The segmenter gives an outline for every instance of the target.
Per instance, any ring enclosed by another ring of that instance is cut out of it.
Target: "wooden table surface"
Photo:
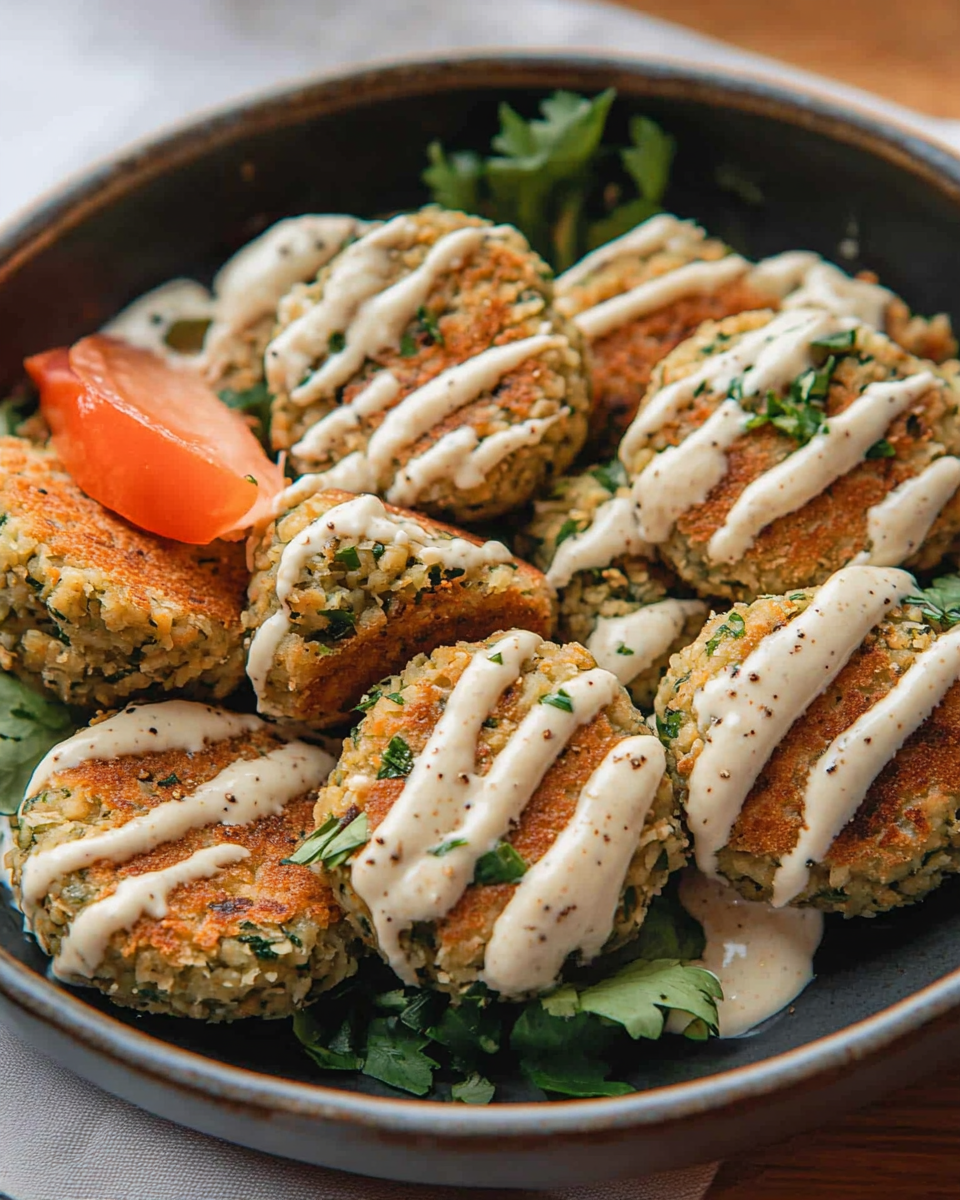
[[[960,0],[620,0],[627,5],[737,45],[864,88],[937,116],[960,119]],[[953,1070],[903,1091],[826,1128],[771,1147],[722,1166],[706,1200],[935,1200],[960,1197],[960,1070]]]

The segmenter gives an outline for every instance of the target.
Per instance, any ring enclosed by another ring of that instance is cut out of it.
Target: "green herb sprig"
[[[365,813],[357,813],[355,807],[342,817],[331,815],[315,830],[311,833],[291,856],[282,861],[302,865],[318,863],[331,870],[345,862],[352,852],[367,843],[370,835],[368,819]]]
[[[37,694],[12,675],[0,673],[0,813],[11,814],[17,810],[35,767],[52,747],[72,734],[76,727],[68,709],[56,701]]]
[[[929,587],[922,589],[906,598],[903,603],[917,606],[926,615],[947,627],[960,623],[960,574],[952,574],[935,578]]]

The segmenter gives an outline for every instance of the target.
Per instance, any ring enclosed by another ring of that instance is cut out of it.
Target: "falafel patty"
[[[548,990],[571,959],[589,960],[635,937],[651,900],[685,859],[686,838],[670,787],[665,781],[661,748],[613,675],[595,667],[593,658],[579,645],[556,646],[527,631],[514,631],[420,655],[388,683],[355,732],[317,802],[316,818],[322,830],[331,817],[346,829],[362,823],[370,838],[345,862],[339,854],[328,864],[341,900],[360,933],[406,981],[456,994],[479,980],[507,999]]]
[[[547,581],[556,587],[558,596],[558,637],[585,645],[600,666],[613,672],[628,689],[635,704],[649,710],[670,654],[694,640],[708,612],[706,603],[690,598],[690,592],[664,564],[654,561],[653,551],[638,538],[636,510],[622,465],[616,460],[558,480],[548,499],[535,501],[533,517],[518,535],[517,548],[546,573]]]
[[[267,382],[273,397],[272,437],[276,450],[287,450],[298,472],[327,472],[326,485],[382,494],[389,501],[462,523],[491,518],[524,504],[550,477],[565,470],[584,442],[589,400],[579,334],[553,312],[551,272],[517,230],[432,206],[387,222],[345,248],[310,286],[294,288],[280,304],[278,329],[265,354]]]
[[[756,311],[707,325],[659,364],[646,399],[621,444],[620,457],[632,479],[641,535],[698,594],[743,599],[815,585],[849,561],[927,568],[937,563],[960,528],[960,420],[957,413],[960,390],[956,373],[913,358],[882,334],[823,311],[796,308],[776,315]]]
[[[460,638],[476,639],[505,626],[520,625],[546,635],[553,631],[552,591],[539,571],[515,558],[501,542],[485,541],[408,511],[384,505],[377,497],[327,489],[308,495],[264,530],[253,555],[254,570],[244,624],[252,631],[247,671],[257,693],[261,713],[327,727],[343,721],[365,693],[415,655]],[[302,482],[289,490],[291,495],[305,492]]]
[[[81,731],[54,749],[38,768],[15,820],[10,864],[15,894],[41,947],[54,958],[54,972],[66,981],[98,987],[116,1003],[145,1011],[220,1021],[250,1016],[285,1017],[356,969],[349,934],[329,886],[307,868],[284,861],[311,825],[316,792],[333,761],[322,749],[284,740],[256,718],[183,701],[131,707]]]
[[[657,721],[676,791],[685,807],[699,866],[726,878],[747,899],[814,907],[851,916],[881,912],[919,900],[960,868],[960,627],[949,628],[924,602],[914,603],[915,581],[904,571],[858,566],[845,568],[820,588],[767,597],[711,617],[697,641],[674,657],[656,698]]]
[[[0,667],[26,680],[40,681],[72,706],[117,705],[128,697],[176,692],[201,697],[221,697],[233,691],[244,677],[242,614],[248,574],[241,544],[219,541],[203,547],[166,540],[134,527],[81,492],[51,451],[19,438],[3,437],[0,446]]]
[[[941,314],[929,320],[913,316],[902,301],[868,274],[853,279],[812,252],[789,251],[753,265],[693,223],[660,213],[585,258],[556,280],[556,309],[575,323],[590,343],[593,393],[590,440],[598,455],[611,454],[638,409],[656,364],[707,320],[719,320],[748,310],[808,305],[854,316],[886,333],[911,353],[940,363],[957,353],[948,316]]]

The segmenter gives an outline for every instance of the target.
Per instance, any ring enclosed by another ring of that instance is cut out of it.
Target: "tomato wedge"
[[[108,336],[93,335],[67,348],[50,350],[26,360],[25,367],[40,390],[40,406],[52,432],[55,451],[82,490],[134,524],[165,537],[197,545],[235,534],[269,514],[272,501],[285,484],[280,468],[270,461],[242,417],[228,408],[196,374],[171,366],[158,356]]]

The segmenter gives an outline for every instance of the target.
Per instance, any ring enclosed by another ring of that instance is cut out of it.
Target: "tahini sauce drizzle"
[[[708,606],[700,600],[665,599],[645,606],[632,613],[618,617],[600,617],[586,644],[599,666],[612,672],[625,686],[652,666],[670,647],[680,635],[687,620],[693,617],[707,618]]]
[[[182,321],[209,321],[215,315],[215,303],[207,289],[195,281],[182,278],[167,282],[136,299],[103,327],[103,332],[138,347],[157,354],[173,364],[190,364],[197,361],[198,355],[181,353],[167,344],[166,339],[173,325]]]
[[[526,872],[496,922],[486,949],[482,981],[502,995],[513,996],[547,988],[557,977],[568,955],[577,952],[587,961],[599,954],[613,927],[622,884],[665,768],[665,753],[658,739],[645,735],[623,739],[608,753],[581,791],[574,814],[543,857]]]
[[[720,1036],[729,1038],[743,1034],[788,1005],[813,979],[812,960],[823,933],[823,914],[813,909],[774,909],[770,905],[744,900],[726,882],[709,878],[690,868],[681,875],[680,898],[684,908],[702,924],[707,944],[700,963],[719,978],[725,997],[718,1004]]]
[[[867,512],[867,530],[869,546],[855,561],[881,566],[895,565],[908,559],[923,542],[943,508],[960,486],[960,458],[945,456],[934,461],[918,475],[903,482]]]
[[[512,561],[510,551],[500,542],[490,541],[478,546],[462,538],[445,538],[429,532],[414,521],[387,513],[382,501],[371,495],[362,495],[332,508],[307,526],[284,547],[277,570],[276,593],[280,608],[257,629],[249,649],[247,671],[258,697],[262,698],[267,678],[281,641],[291,626],[289,599],[309,559],[333,539],[368,540],[397,545],[409,545],[412,551],[424,564],[469,570],[486,565],[491,566]]]
[[[545,704],[534,704],[484,776],[475,775],[476,753],[481,726],[503,692],[520,677],[523,661],[536,651],[542,640],[530,632],[515,632],[475,654],[448,698],[444,712],[423,751],[418,755],[403,790],[367,846],[352,862],[352,885],[371,912],[380,948],[399,977],[413,983],[416,976],[401,944],[401,935],[416,922],[436,920],[448,913],[471,882],[477,859],[493,847],[509,830],[577,728],[588,723],[619,694],[620,685],[611,673],[595,668],[562,683],[572,712]],[[519,974],[513,984],[520,990],[536,987],[533,974]],[[556,926],[550,937],[563,938]],[[568,852],[576,854],[576,838]]]
[[[917,586],[909,573],[894,569],[850,566],[834,574],[819,590],[804,612],[763,639],[739,667],[729,666],[699,689],[694,696],[694,711],[704,744],[688,780],[687,816],[694,839],[697,866],[708,875],[716,876],[716,854],[725,844],[749,792],[778,743],[815,698],[834,680],[871,628]]]
[[[645,258],[659,251],[672,250],[679,252],[693,250],[705,239],[705,231],[693,222],[679,219],[669,214],[663,213],[655,215],[620,237],[589,253],[575,265],[556,278],[555,285],[556,294],[559,299],[591,275],[620,259],[631,257]]]
[[[324,750],[299,742],[290,742],[266,755],[234,762],[217,775],[178,800],[166,801],[125,823],[38,851],[26,860],[21,881],[22,903],[28,922],[56,879],[101,861],[123,863],[166,842],[177,840],[191,830],[213,824],[240,825],[280,813],[290,800],[318,786],[332,768],[333,760]],[[126,753],[146,753],[156,748],[147,736],[136,749]],[[189,729],[184,725],[181,749],[195,743]]]
[[[214,876],[225,867],[249,857],[249,850],[241,846],[227,843],[200,849],[182,861],[166,868],[126,878],[120,882],[113,893],[84,907],[72,922],[53,962],[53,974],[60,978],[90,978],[103,960],[109,940],[115,932],[131,928],[144,914],[159,920],[167,915],[169,894],[178,886]]]
[[[589,527],[563,541],[557,550],[546,574],[548,580],[556,589],[566,586],[578,571],[609,566],[614,559],[620,555],[646,557],[651,555],[650,548],[640,535],[636,504],[630,496],[615,497],[599,506]]]

